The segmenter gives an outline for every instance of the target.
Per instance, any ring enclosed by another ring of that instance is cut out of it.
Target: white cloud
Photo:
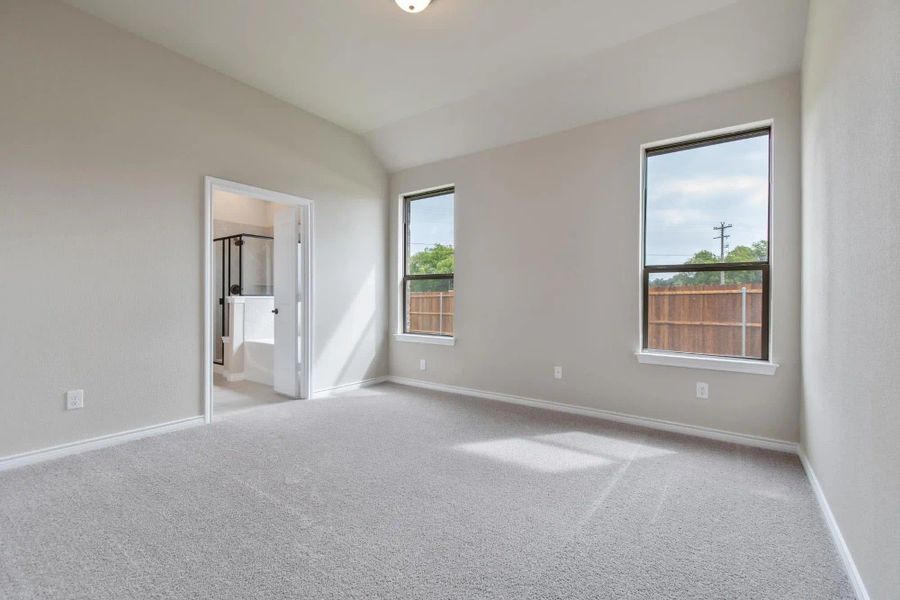
[[[751,192],[754,202],[758,195],[767,193],[768,182],[765,178],[746,176],[731,176],[727,177],[711,177],[684,179],[671,179],[662,183],[656,191],[661,195],[673,194],[704,198],[724,193],[745,192]]]

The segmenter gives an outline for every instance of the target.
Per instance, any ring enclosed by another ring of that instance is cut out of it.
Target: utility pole
[[[720,240],[720,262],[725,262],[725,251],[728,246],[725,241],[731,236],[725,233],[727,229],[732,228],[732,224],[726,224],[726,221],[721,221],[719,226],[714,226],[713,229],[719,231],[719,235],[713,238]],[[725,280],[725,274],[724,271],[720,273],[720,284],[724,286]]]

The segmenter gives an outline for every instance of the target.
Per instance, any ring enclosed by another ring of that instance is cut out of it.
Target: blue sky
[[[700,250],[707,249],[719,255],[719,241],[714,239],[719,233],[712,228],[723,221],[734,226],[725,233],[732,236],[727,241],[731,248],[767,239],[768,211],[768,135],[647,157],[646,264],[682,264]]]
[[[453,233],[454,193],[444,194],[410,202],[410,255],[438,244],[453,246]]]

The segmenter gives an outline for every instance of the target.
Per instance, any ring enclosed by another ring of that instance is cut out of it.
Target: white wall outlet
[[[84,391],[80,389],[76,390],[70,390],[66,392],[66,410],[72,410],[84,408]]]
[[[562,368],[561,366],[555,366],[554,369],[554,378],[557,379],[562,379],[563,375]]]
[[[424,359],[420,359],[419,364],[419,370],[424,371],[425,371],[427,367],[426,360]]]
[[[697,399],[709,399],[709,388],[708,383],[702,382],[696,382],[696,395]]]

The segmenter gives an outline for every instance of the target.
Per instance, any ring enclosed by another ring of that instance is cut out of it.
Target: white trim
[[[442,336],[418,334],[403,334],[397,333],[392,336],[395,342],[418,343],[439,345],[454,346],[456,341],[455,337]]]
[[[112,446],[152,436],[163,434],[204,424],[204,419],[202,415],[101,436],[0,458],[0,471],[3,471],[79,453]]]
[[[212,247],[214,237],[213,230],[213,210],[212,199],[214,182],[213,178],[206,176],[204,180],[204,202],[203,267],[204,271],[203,290],[203,312],[204,316],[203,329],[203,380],[202,397],[204,409],[204,422],[210,425],[212,417],[213,376],[212,367],[214,358],[213,343],[213,281],[212,268],[213,264]]]
[[[645,351],[634,353],[639,363],[646,364],[701,369],[773,376],[780,365],[774,362],[733,358]]]
[[[792,442],[657,419],[533,398],[461,387],[396,376],[389,376],[388,380],[398,384],[458,394],[574,414],[670,432],[737,444],[796,454],[797,444]]]
[[[213,302],[213,260],[212,256],[213,224],[213,194],[216,189],[267,201],[301,207],[301,238],[303,242],[301,250],[302,275],[301,322],[303,334],[301,338],[301,397],[309,396],[312,389],[314,362],[314,272],[314,203],[310,199],[208,176],[204,176],[204,308],[203,371],[204,378],[203,391],[204,418],[207,424],[212,423],[213,409],[212,379],[213,349]]]
[[[227,382],[237,382],[245,380],[245,375],[243,372],[237,373],[233,373],[225,371],[224,370],[223,374]]]
[[[844,566],[849,579],[859,600],[869,600],[869,596],[861,576],[856,566],[849,548],[846,543],[825,495],[802,445],[798,445],[798,455],[808,478],[819,506],[826,525],[831,535]]]
[[[653,149],[659,147],[706,139],[707,138],[737,134],[767,127],[772,127],[774,123],[774,119],[770,118],[757,121],[689,134],[641,144],[641,148],[642,154],[645,149]]]
[[[388,381],[388,376],[379,376],[358,381],[317,389],[314,393],[316,397],[339,391],[347,391],[371,386],[383,383]]]

